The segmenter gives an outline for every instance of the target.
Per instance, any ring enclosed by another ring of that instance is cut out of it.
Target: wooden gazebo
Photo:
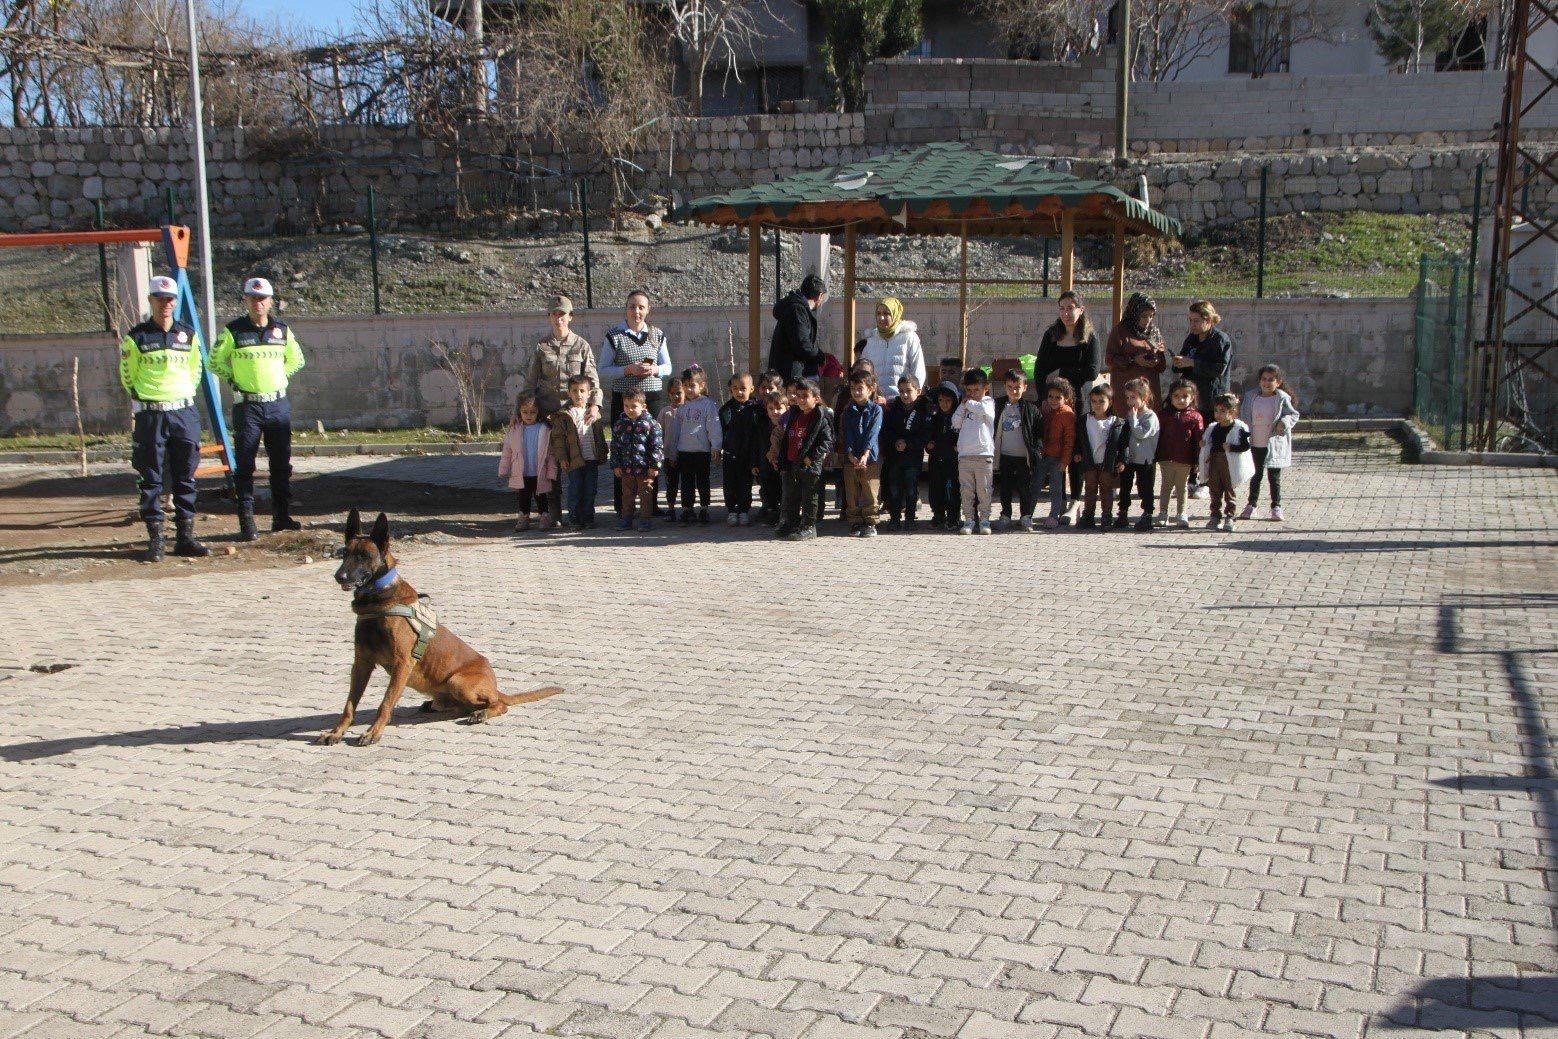
[[[1180,232],[1179,223],[1110,184],[1057,172],[1037,158],[994,153],[951,142],[929,144],[687,202],[675,216],[705,224],[747,227],[749,234],[749,347],[752,370],[761,370],[761,233],[765,227],[798,232],[842,232],[844,243],[844,317],[842,357],[851,362],[856,338],[856,242],[859,234],[957,236],[962,240],[957,278],[874,276],[872,282],[959,285],[959,355],[967,362],[969,284],[1038,285],[1037,279],[969,278],[967,242],[972,237],[1057,236],[1061,241],[1059,285],[1062,291],[1075,287],[1075,240],[1078,235],[1109,237],[1113,242],[1113,277],[1094,283],[1112,286],[1112,318],[1117,321],[1123,305],[1125,241],[1127,235],[1174,236]]]

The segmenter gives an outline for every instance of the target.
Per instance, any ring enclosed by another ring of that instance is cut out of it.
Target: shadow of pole
[[[1370,1023],[1379,1030],[1469,1030],[1517,1029],[1523,1034],[1558,1032],[1558,974],[1550,972],[1558,957],[1558,885],[1552,878],[1558,877],[1558,781],[1547,751],[1552,741],[1542,713],[1538,689],[1529,672],[1530,650],[1497,650],[1511,696],[1524,763],[1523,776],[1458,776],[1434,781],[1437,785],[1463,792],[1525,793],[1533,799],[1533,809],[1540,832],[1539,851],[1549,861],[1536,867],[1543,872],[1551,932],[1546,949],[1532,948],[1530,959],[1538,964],[1533,973],[1520,975],[1447,977],[1422,980],[1399,1004]],[[1488,651],[1465,647],[1460,612],[1464,605],[1450,602],[1438,604],[1437,651],[1447,654],[1474,654]],[[1551,606],[1547,596],[1537,596],[1536,602],[1502,604],[1510,608]],[[1472,609],[1489,604],[1467,603]]]

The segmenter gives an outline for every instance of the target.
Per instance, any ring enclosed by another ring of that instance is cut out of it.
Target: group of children
[[[921,477],[927,481],[931,528],[971,535],[1009,527],[1052,530],[1072,524],[1081,529],[1188,527],[1187,498],[1210,497],[1208,528],[1233,531],[1238,488],[1249,488],[1241,520],[1255,515],[1263,475],[1271,490],[1270,519],[1282,521],[1281,472],[1291,464],[1291,435],[1300,415],[1279,367],[1265,364],[1244,398],[1220,394],[1203,413],[1193,381],[1174,381],[1159,412],[1148,380],[1132,379],[1118,389],[1097,381],[1079,401],[1074,386],[1058,375],[1046,380],[1039,400],[1028,397],[1028,380],[1020,366],[1004,372],[1001,397],[992,397],[990,373],[975,367],[964,372],[961,387],[944,380],[927,394],[914,376],[903,376],[890,399],[882,394],[869,362],[858,362],[832,407],[825,404],[818,380],[736,374],[722,407],[709,398],[705,373],[696,364],[668,384],[668,404],[657,417],[649,415],[643,392],[624,392],[607,446],[603,420],[588,421],[589,378],[581,375],[569,381],[569,405],[548,425],[529,398],[521,399],[504,443],[500,472],[520,494],[520,530],[531,528],[531,509],[561,478],[571,519],[579,530],[592,526],[598,460],[606,460],[623,487],[618,527],[651,530],[662,476],[669,519],[708,525],[712,465],[720,459],[728,525],[772,524],[782,539],[816,538],[830,480],[840,487],[841,510],[853,536],[874,537],[884,520],[888,530],[916,530]],[[1037,498],[1047,491],[1049,515],[1036,522]],[[992,525],[997,494],[1001,512]],[[1133,499],[1141,511],[1132,523]]]

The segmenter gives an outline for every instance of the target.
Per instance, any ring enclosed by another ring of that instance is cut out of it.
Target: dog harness
[[[427,595],[419,593],[417,602],[411,605],[395,604],[378,611],[375,615],[405,618],[411,626],[417,638],[411,654],[414,661],[420,662],[437,631],[439,618]],[[393,585],[398,579],[397,571],[392,569],[376,580],[371,587],[375,591],[380,591]]]

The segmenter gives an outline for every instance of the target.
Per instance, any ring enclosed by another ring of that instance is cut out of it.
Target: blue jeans
[[[1067,468],[1062,460],[1042,455],[1035,480],[1041,485],[1046,476],[1049,480],[1050,518],[1058,518],[1066,511],[1065,481]]]
[[[585,462],[582,466],[564,474],[564,499],[572,522],[577,526],[593,525],[595,518],[595,501],[598,483],[598,462]]]

